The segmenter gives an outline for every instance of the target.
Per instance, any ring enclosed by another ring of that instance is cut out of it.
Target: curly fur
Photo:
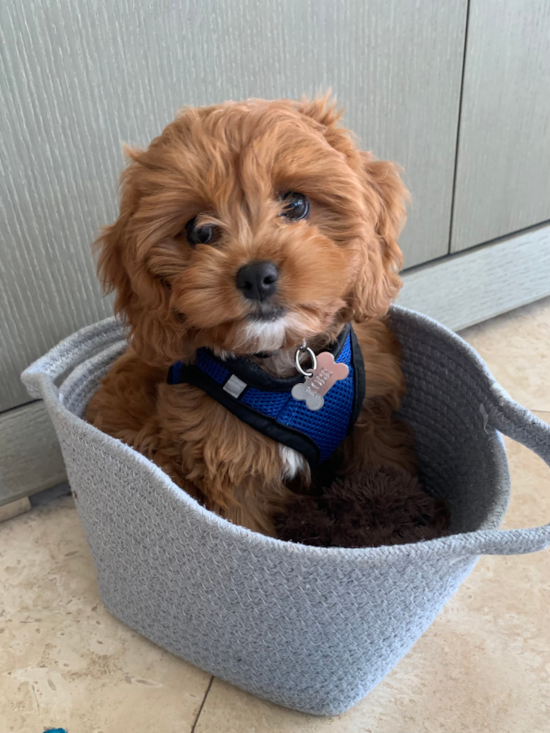
[[[293,368],[289,356],[304,337],[318,351],[352,319],[365,360],[367,395],[355,432],[344,444],[340,457],[351,471],[367,466],[394,465],[414,472],[415,461],[409,432],[392,417],[404,392],[398,346],[383,317],[399,289],[402,256],[396,240],[405,217],[406,191],[393,164],[358,150],[349,132],[339,125],[340,114],[327,97],[303,102],[253,100],[185,110],[144,150],[127,149],[130,164],[123,174],[119,219],[98,238],[99,274],[106,291],[116,290],[115,309],[128,325],[131,347],[116,363],[88,407],[88,418],[93,424],[149,456],[181,486],[214,511],[252,529],[273,535],[273,516],[292,496],[285,482],[289,469],[276,442],[252,430],[199,390],[188,385],[167,386],[166,369],[175,360],[192,361],[197,348],[206,346],[221,354],[251,354],[277,348],[278,354],[261,362],[263,367],[281,376]],[[236,270],[252,259],[272,260],[281,272],[275,302],[285,313],[277,322],[257,324],[258,306],[244,299],[235,286]],[[312,206],[308,220],[290,222],[281,217],[279,195],[290,189],[307,195]],[[219,226],[220,238],[215,244],[190,247],[184,235],[184,225],[192,218]],[[310,479],[307,465],[299,471],[304,486]]]

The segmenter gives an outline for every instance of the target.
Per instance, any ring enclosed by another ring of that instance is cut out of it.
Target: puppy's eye
[[[282,204],[283,206],[281,216],[293,220],[298,220],[306,218],[309,213],[309,202],[306,196],[298,192],[289,192],[284,193],[281,197]]]
[[[190,245],[195,246],[199,244],[212,244],[219,238],[219,228],[211,225],[197,226],[196,217],[195,217],[186,223],[185,230],[186,237]]]

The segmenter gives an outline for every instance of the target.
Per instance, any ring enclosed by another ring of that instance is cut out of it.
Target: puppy
[[[306,492],[312,480],[312,461],[289,440],[286,444],[240,417],[221,392],[214,398],[199,379],[168,383],[167,372],[175,364],[189,371],[203,353],[216,368],[246,362],[278,385],[302,379],[296,367],[311,375],[313,365],[305,360],[306,346],[316,355],[331,349],[350,322],[364,367],[363,391],[352,429],[324,463],[343,475],[369,467],[394,466],[414,474],[416,461],[409,430],[394,417],[405,391],[397,343],[385,316],[400,287],[401,252],[396,241],[404,220],[407,193],[394,165],[357,149],[349,132],[339,125],[340,115],[327,97],[303,102],[253,100],[185,110],[144,150],[127,149],[131,162],[122,175],[120,217],[100,236],[98,272],[106,291],[116,290],[115,311],[128,325],[129,349],[116,361],[88,406],[88,422],[147,456],[203,505],[234,523],[273,536],[273,518],[292,498],[291,484]]]

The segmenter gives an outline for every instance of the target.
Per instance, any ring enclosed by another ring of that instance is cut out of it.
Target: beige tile
[[[337,718],[323,719],[297,713],[257,699],[219,680],[215,680],[198,721],[196,733],[426,733],[550,733],[550,551],[515,557],[484,557],[431,627],[385,680],[352,710]],[[508,527],[532,526],[550,521],[550,469],[527,449],[507,440],[514,495],[504,524]],[[538,413],[539,417],[550,423],[550,414]]]
[[[503,528],[525,528],[550,522],[550,469],[543,461],[526,448],[508,438],[504,437],[504,441],[511,470],[512,487],[510,503],[503,524]],[[550,425],[550,411],[546,412],[534,411],[535,415]]]
[[[126,627],[105,611],[98,596],[94,569],[72,499],[68,497],[0,525],[0,732],[5,733],[39,733],[47,727],[63,727],[75,733],[189,733],[211,677],[152,644]]]
[[[515,400],[532,410],[550,410],[550,297],[542,300],[465,330],[460,335],[468,341],[480,354],[497,380],[511,395]]]

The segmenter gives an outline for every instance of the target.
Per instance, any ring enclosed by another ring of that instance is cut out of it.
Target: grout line
[[[470,0],[467,0],[466,9],[466,17],[464,37],[463,59],[459,102],[455,154],[451,203],[449,234],[448,255],[452,253],[452,241],[454,218],[455,201],[456,195],[457,177],[459,157],[460,135],[463,108],[464,85],[466,66],[468,35],[470,15]]]
[[[212,686],[214,680],[214,676],[212,676],[209,683],[199,709],[191,730],[190,733],[194,733],[201,714],[205,704],[206,699],[209,693]]]

